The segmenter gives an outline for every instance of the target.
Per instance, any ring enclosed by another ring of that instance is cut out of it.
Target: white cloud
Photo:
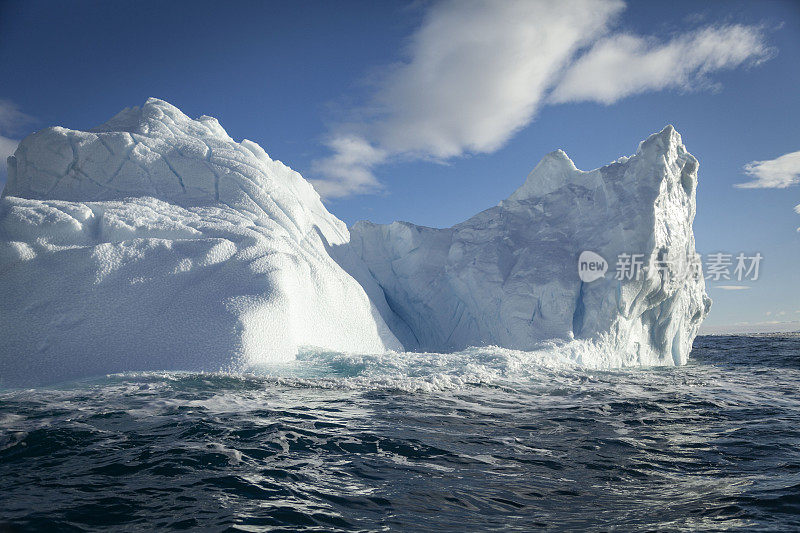
[[[750,288],[749,286],[733,285],[713,285],[712,288],[717,289],[725,290],[728,291],[749,290]]]
[[[313,162],[312,171],[326,176],[326,180],[311,180],[318,193],[326,198],[345,196],[349,194],[366,193],[381,189],[380,184],[371,172],[371,167],[385,160],[385,152],[372,146],[362,138],[357,136],[340,136],[332,138],[327,144],[334,154],[327,158]]]
[[[33,120],[31,117],[21,112],[16,104],[8,100],[0,99],[0,177],[5,178],[7,171],[6,161],[8,156],[12,155],[16,149],[20,141],[6,136],[19,133],[20,128],[27,123]]]
[[[735,184],[735,187],[752,189],[757,188],[775,188],[782,189],[800,183],[800,151],[788,153],[771,160],[753,161],[743,167],[745,173],[754,179],[749,182]],[[800,204],[794,207],[796,213],[800,214]]]
[[[33,118],[20,111],[18,106],[9,100],[0,99],[0,135],[13,135],[19,133],[20,128],[27,123],[33,121]]]
[[[18,140],[8,138],[0,135],[0,165],[2,165],[2,171],[5,172],[5,166],[6,158],[14,153],[20,141]]]
[[[382,143],[394,151],[417,153],[442,158],[457,156],[465,152],[487,152],[496,150],[516,131],[530,121],[553,78],[579,47],[605,31],[609,19],[624,7],[620,1],[574,0],[562,2],[503,1],[459,1],[442,2],[429,11],[425,22],[412,39],[410,50],[411,59],[389,75],[378,97],[378,103],[389,114],[379,133]]]
[[[368,105],[352,111],[357,120],[333,127],[326,143],[333,154],[314,162],[315,186],[327,198],[380,190],[380,182],[373,174],[375,167],[400,159],[429,159],[443,161],[466,154],[492,152],[503,146],[516,132],[530,123],[543,105],[583,100],[610,103],[633,93],[675,87],[707,86],[709,73],[766,58],[768,53],[760,28],[737,25],[711,27],[680,36],[664,44],[626,34],[607,37],[612,23],[625,6],[621,0],[443,0],[430,6],[420,27],[410,36],[406,60],[390,67],[376,83]]]
[[[752,161],[744,166],[744,172],[753,178],[753,181],[734,185],[740,188],[785,188],[794,184],[800,183],[800,151],[785,154],[775,159],[762,161]],[[799,205],[796,209],[800,209]]]
[[[770,52],[764,42],[760,28],[738,25],[710,27],[678,36],[665,43],[658,43],[652,39],[626,34],[614,35],[600,40],[571,66],[550,97],[553,103],[592,101],[605,104],[612,104],[625,97],[643,92],[675,88],[691,90],[710,86],[706,76],[715,71],[737,67],[746,62],[759,62],[769,57]]]
[[[377,85],[370,119],[347,132],[334,131],[328,144],[335,154],[315,163],[314,167],[329,185],[317,180],[314,185],[329,198],[364,191],[362,184],[377,184],[371,169],[392,157],[407,157],[445,159],[471,152],[490,152],[499,148],[518,130],[531,121],[545,94],[564,65],[579,48],[606,31],[607,24],[624,6],[618,0],[571,0],[560,2],[520,0],[499,1],[483,0],[451,0],[437,3],[427,12],[421,27],[411,36],[407,61],[394,66]],[[381,156],[347,167],[353,145],[370,146]]]

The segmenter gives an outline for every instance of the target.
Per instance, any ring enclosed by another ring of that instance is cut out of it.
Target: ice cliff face
[[[489,344],[518,349],[535,349],[543,339],[582,339],[594,344],[599,351],[614,352],[622,364],[685,364],[696,332],[710,305],[702,276],[690,276],[687,267],[696,253],[691,225],[695,214],[695,190],[697,183],[697,160],[685,150],[679,134],[670,126],[641,143],[635,155],[590,172],[579,171],[562,150],[546,155],[516,192],[497,206],[449,229],[433,229],[402,222],[381,226],[362,221],[351,228],[352,244],[384,291],[390,307],[410,328],[412,335],[396,331],[407,348],[442,351]],[[578,275],[579,256],[589,250],[607,260],[609,271],[601,278],[585,282]],[[651,269],[620,268],[618,277],[615,267],[627,263],[624,254],[637,258]]]
[[[359,222],[351,231],[326,210],[311,185],[252,141],[234,142],[213,117],[190,119],[165,101],[150,99],[140,108],[127,109],[91,132],[49,127],[26,138],[8,161],[9,178],[0,202],[0,385],[25,385],[128,370],[214,370],[290,360],[303,348],[362,353],[395,350],[451,351],[477,344],[528,350],[549,339],[573,340],[616,354],[618,364],[677,364],[685,362],[697,328],[709,308],[702,280],[672,279],[663,272],[629,280],[614,280],[612,271],[592,282],[581,282],[577,274],[578,255],[588,249],[613,263],[619,253],[641,253],[651,257],[694,253],[692,230],[697,164],[671,126],[642,143],[636,155],[591,172],[579,172],[562,151],[547,155],[510,199],[450,229],[431,229],[400,222],[385,226]]]
[[[165,101],[150,99],[140,108],[127,109],[90,133],[51,127],[27,137],[9,160],[9,178],[0,203],[0,384],[44,382],[109,372],[162,369],[215,370],[240,363],[255,364],[292,359],[301,346],[343,351],[371,352],[402,348],[380,316],[391,315],[375,283],[361,286],[333,260],[329,250],[349,242],[348,228],[325,209],[313,187],[294,171],[271,158],[253,141],[234,142],[213,117],[192,120]]]

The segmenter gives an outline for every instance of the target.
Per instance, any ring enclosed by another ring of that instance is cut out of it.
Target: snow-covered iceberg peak
[[[361,222],[351,228],[352,243],[384,291],[390,307],[411,328],[411,336],[396,332],[403,343],[425,350],[452,350],[490,344],[519,349],[533,349],[548,338],[592,342],[610,365],[685,363],[695,334],[710,305],[701,275],[690,275],[686,267],[696,256],[692,229],[698,161],[686,151],[679,134],[670,125],[641,143],[636,154],[591,172],[579,171],[562,150],[547,154],[517,191],[501,204],[449,229],[433,229],[402,222],[384,226]],[[578,259],[587,250],[607,261],[605,275],[587,282],[578,275]],[[621,279],[615,267],[633,257],[632,264],[657,265],[661,268],[623,269]]]
[[[509,198],[509,200],[516,201],[524,200],[532,197],[545,195],[568,184],[578,181],[586,173],[577,169],[573,162],[564,151],[559,149],[546,155],[529,174],[524,184],[517,189]]]
[[[91,132],[50,127],[25,138],[9,161],[9,179],[0,202],[0,385],[45,382],[126,370],[216,370],[238,364],[255,365],[292,359],[303,346],[364,353],[403,348],[381,318],[391,315],[380,290],[367,275],[363,287],[338,265],[352,263],[347,226],[327,211],[311,184],[251,141],[234,142],[214,118],[191,119],[169,103],[151,98],[141,107],[127,109]]]
[[[183,207],[221,204],[257,218],[265,214],[297,237],[316,226],[332,244],[347,241],[346,225],[328,213],[312,186],[299,174],[280,162],[272,160],[258,144],[247,140],[238,143],[231,139],[216,119],[205,116],[192,120],[174,106],[162,100],[150,97],[142,107],[127,108],[102,125],[87,132],[57,127],[47,128],[28,136],[8,162],[9,175],[3,195],[40,200],[103,201],[145,196],[152,197]]]

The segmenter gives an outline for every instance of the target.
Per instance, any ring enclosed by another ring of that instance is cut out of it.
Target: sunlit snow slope
[[[234,142],[213,117],[191,120],[171,104],[151,98],[140,108],[127,109],[90,133],[50,127],[27,137],[9,160],[9,178],[0,203],[0,383],[44,382],[113,371],[159,369],[213,370],[239,363],[252,364],[292,359],[300,345],[340,351],[371,352],[402,348],[377,309],[386,305],[374,284],[370,295],[332,259],[328,249],[349,242],[347,226],[327,211],[311,185],[290,168],[272,159],[253,141]]]

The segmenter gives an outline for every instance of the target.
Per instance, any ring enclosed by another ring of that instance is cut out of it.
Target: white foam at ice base
[[[400,222],[385,227],[361,222],[351,230],[329,213],[309,182],[250,141],[234,142],[213,117],[189,118],[166,102],[151,98],[140,108],[129,108],[91,132],[49,127],[26,138],[9,161],[9,178],[0,203],[0,386],[47,383],[113,372],[159,370],[213,371],[264,368],[310,354],[344,361],[383,361],[389,368],[409,362],[458,367],[472,356],[549,364],[556,360],[595,368],[685,363],[697,327],[709,308],[702,281],[668,283],[658,277],[619,283],[609,276],[583,285],[577,277],[577,256],[587,248],[611,261],[618,252],[693,253],[692,230],[697,164],[671,126],[643,142],[635,155],[591,172],[580,172],[561,150],[546,156],[519,190],[506,201],[450,229],[437,230]]]
[[[359,354],[305,349],[301,349],[295,361],[279,364],[258,364],[241,367],[229,372],[204,374],[133,372],[109,377],[125,383],[131,382],[194,379],[208,380],[210,387],[215,379],[240,380],[244,388],[257,390],[255,402],[263,404],[261,393],[265,388],[259,384],[296,389],[354,391],[374,390],[431,393],[463,391],[481,387],[491,390],[496,388],[537,387],[550,391],[556,382],[573,379],[585,380],[596,371],[623,371],[641,366],[629,366],[619,353],[603,347],[592,341],[548,341],[531,350],[515,350],[493,346],[475,347],[448,353],[424,352],[386,352],[371,354]],[[216,411],[241,411],[254,406],[216,397],[192,403]],[[146,411],[139,416],[149,416]]]
[[[493,346],[473,347],[449,353],[429,352],[387,352],[371,354],[358,354],[312,350],[301,350],[296,360],[284,365],[254,365],[238,371],[272,378],[285,385],[319,388],[388,389],[410,392],[432,392],[450,390],[461,390],[477,385],[514,386],[549,380],[554,374],[573,373],[577,371],[600,370],[606,371],[642,367],[640,363],[632,361],[614,347],[591,340],[576,340],[568,341],[552,340],[543,342],[530,350],[517,350]]]

